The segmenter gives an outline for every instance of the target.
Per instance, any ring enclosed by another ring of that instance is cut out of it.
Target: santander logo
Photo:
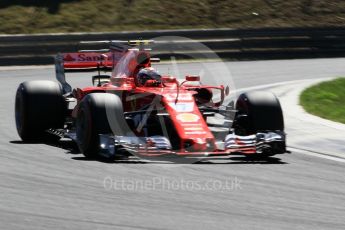
[[[97,62],[102,61],[102,57],[100,53],[65,53],[64,56],[63,60],[66,62]],[[111,61],[112,59],[112,54],[108,53],[105,54],[108,56],[108,61]]]
[[[75,59],[69,54],[68,54],[62,59],[65,61],[69,62],[76,61],[76,59]]]

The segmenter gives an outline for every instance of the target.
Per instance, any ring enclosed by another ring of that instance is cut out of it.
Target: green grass
[[[345,78],[339,78],[334,80],[321,83],[317,85],[311,87],[307,89],[301,94],[300,98],[300,102],[306,111],[317,116],[327,119],[343,123],[345,123]]]
[[[111,0],[107,1],[91,0],[0,0],[0,34],[13,33],[77,32],[135,30],[160,29],[189,28],[215,28],[222,27],[243,28],[266,27],[313,26],[334,26],[343,25],[345,21],[345,1],[333,0],[252,0],[243,1],[225,0],[221,1],[207,0],[177,0],[171,1],[149,0]]]

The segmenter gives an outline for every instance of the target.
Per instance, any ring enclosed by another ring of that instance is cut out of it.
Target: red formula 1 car
[[[235,106],[223,106],[224,99],[229,93],[229,89],[222,86],[201,85],[200,76],[187,76],[182,81],[173,76],[159,74],[150,64],[158,59],[150,57],[149,50],[144,46],[151,41],[131,41],[126,43],[118,41],[111,41],[109,51],[83,51],[56,55],[56,76],[59,83],[48,81],[31,81],[20,84],[17,91],[15,109],[16,124],[19,135],[23,141],[40,141],[53,136],[58,137],[70,138],[76,142],[81,152],[87,157],[103,156],[109,159],[115,159],[135,155],[143,158],[162,157],[173,159],[192,159],[209,158],[213,156],[227,156],[231,154],[239,154],[264,157],[286,152],[283,114],[278,100],[272,93],[257,91],[241,94],[237,100]],[[92,76],[93,86],[73,89],[65,80],[65,71],[98,71],[98,75]],[[112,75],[101,75],[100,71],[112,71]],[[217,101],[213,93],[219,91]]]

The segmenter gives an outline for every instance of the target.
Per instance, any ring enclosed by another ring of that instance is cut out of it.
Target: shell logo
[[[181,121],[182,122],[196,122],[200,119],[199,116],[196,115],[192,113],[183,113],[181,114],[180,114],[176,116],[177,120]]]

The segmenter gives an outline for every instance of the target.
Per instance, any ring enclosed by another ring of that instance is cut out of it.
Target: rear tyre
[[[85,96],[81,102],[77,115],[76,125],[77,143],[80,150],[84,155],[85,157],[92,158],[97,158],[100,151],[100,139],[99,134],[113,134],[113,130],[109,123],[109,121],[119,126],[118,124],[125,125],[125,120],[123,114],[123,110],[122,103],[119,97],[113,94],[105,93],[93,93]],[[118,118],[115,121],[109,117],[114,117]]]
[[[59,139],[59,137],[47,133],[46,130],[51,129],[59,129],[63,128],[67,108],[67,104],[63,96],[61,85],[56,82],[50,81],[28,81],[20,84],[17,90],[15,102],[15,118],[17,131],[21,139],[26,142],[43,141],[55,139]]]

